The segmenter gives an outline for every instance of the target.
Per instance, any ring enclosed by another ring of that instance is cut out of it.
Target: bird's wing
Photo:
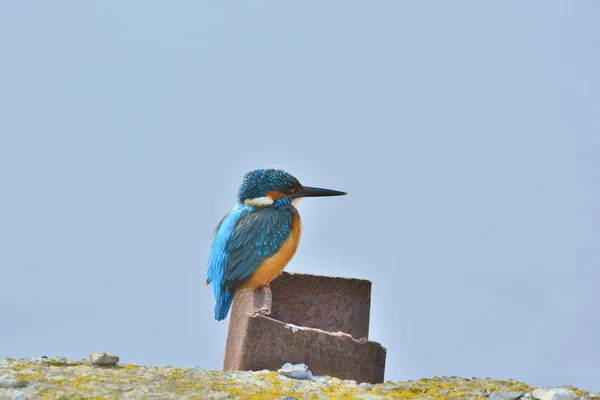
[[[241,204],[237,204],[221,219],[214,232],[214,238],[210,255],[206,283],[209,284],[215,282],[215,287],[217,298],[219,295],[220,288],[224,279],[224,272],[228,262],[228,254],[226,250],[227,244],[230,240],[235,227],[240,220],[248,213],[247,207]]]
[[[228,282],[228,286],[233,289],[240,287],[245,283],[266,259],[276,254],[288,238],[291,233],[294,215],[293,208],[283,207],[279,208],[265,208],[247,214],[239,220],[230,239],[227,244],[229,258],[225,273],[225,278]]]

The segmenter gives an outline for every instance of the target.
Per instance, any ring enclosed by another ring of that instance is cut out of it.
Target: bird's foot
[[[264,287],[265,287],[270,290],[270,286],[269,283],[266,284],[256,289],[255,290],[254,292],[258,294],[262,289]]]

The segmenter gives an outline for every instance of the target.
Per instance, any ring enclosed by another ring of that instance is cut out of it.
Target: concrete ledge
[[[564,386],[560,388],[537,388],[512,380],[507,380],[448,377],[424,378],[413,381],[395,382],[373,385],[358,385],[332,378],[317,382],[287,378],[275,372],[230,372],[226,373],[192,368],[177,368],[169,366],[148,366],[132,364],[120,364],[102,367],[94,365],[88,360],[69,360],[63,357],[49,358],[33,357],[29,358],[0,360],[0,399],[112,399],[127,400],[150,399],[281,399],[285,398],[306,399],[376,399],[404,398],[452,399],[506,399],[519,397],[523,399],[556,398],[590,400],[600,400],[600,393],[592,393],[572,387]]]
[[[272,291],[264,288],[258,293],[244,291],[237,293],[232,307],[224,366],[224,370],[277,370],[285,363],[306,363],[315,375],[328,375],[342,379],[352,379],[358,382],[381,383],[384,379],[386,351],[379,343],[368,341],[371,283],[365,280],[285,273],[271,283]]]

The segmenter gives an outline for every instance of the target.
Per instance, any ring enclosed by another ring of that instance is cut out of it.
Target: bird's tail
[[[214,312],[215,314],[215,319],[219,321],[225,319],[229,312],[235,294],[233,291],[229,291],[226,285],[222,284],[220,289],[221,289],[216,301]]]

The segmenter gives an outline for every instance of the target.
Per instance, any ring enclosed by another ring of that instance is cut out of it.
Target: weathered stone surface
[[[299,379],[305,379],[312,380],[313,378],[312,373],[305,364],[296,364],[294,365],[290,363],[285,363],[278,371],[279,374],[292,378]]]
[[[314,375],[330,375],[338,378],[370,383],[381,383],[384,379],[386,350],[378,343],[367,340],[368,332],[371,282],[360,280],[285,273],[271,284],[272,291],[264,288],[257,293],[246,291],[237,294],[232,307],[224,366],[224,370],[278,370],[284,363],[307,364]]]
[[[101,366],[113,366],[115,365],[120,361],[118,356],[101,352],[94,352],[90,354],[90,360],[91,364]]]
[[[521,398],[524,394],[524,392],[510,392],[502,391],[500,392],[495,392],[491,394],[490,393],[489,399],[492,400],[516,400]]]
[[[201,399],[296,398],[351,399],[409,398],[434,399],[461,398],[465,399],[486,397],[485,393],[504,392],[523,392],[526,399],[535,388],[513,380],[467,379],[452,377],[443,377],[402,382],[391,382],[366,386],[330,377],[314,377],[323,379],[318,382],[288,378],[275,372],[265,371],[252,372],[244,371],[231,372],[209,371],[198,368],[174,368],[166,366],[150,367],[127,364],[108,367],[93,366],[89,360],[63,362],[56,359],[47,359],[43,364],[39,358],[0,360],[0,376],[9,375],[20,381],[29,381],[28,386],[20,388],[0,388],[0,399],[26,399],[30,400],[68,398],[139,399],[149,398],[160,399]],[[590,393],[573,388],[573,392],[582,399],[591,399]]]
[[[573,391],[568,389],[562,388],[539,388],[534,390],[532,394],[533,398],[537,400],[574,400],[578,398],[578,395]]]
[[[27,386],[28,382],[25,380],[19,379],[19,377],[14,374],[10,373],[9,374],[1,375],[0,378],[0,388],[19,388]]]

